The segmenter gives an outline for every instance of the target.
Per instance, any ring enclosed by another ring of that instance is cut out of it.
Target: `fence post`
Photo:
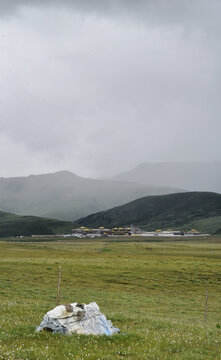
[[[205,315],[204,319],[205,317],[205,322],[207,322],[207,309],[208,305],[207,307],[208,303],[208,287],[206,293],[205,309]]]
[[[61,264],[59,267],[58,285],[57,292],[57,305],[61,304],[60,303],[60,301],[61,295],[60,297],[61,282]]]

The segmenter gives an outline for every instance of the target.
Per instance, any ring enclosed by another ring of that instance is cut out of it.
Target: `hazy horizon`
[[[15,177],[57,172],[65,169],[79,176],[94,178],[107,177],[128,171],[144,162],[158,163],[179,162],[220,162],[221,146],[220,137],[221,129],[220,80],[221,44],[220,40],[221,28],[221,3],[216,0],[159,1],[149,0],[126,1],[76,0],[6,0],[0,2],[0,87],[1,91],[0,110],[0,177]]]
[[[81,177],[86,179],[105,180],[111,180],[113,177],[113,180],[117,181],[117,177],[120,175],[128,174],[132,171],[133,172],[138,168],[139,170],[142,166],[149,165],[208,165],[217,164],[221,165],[221,161],[211,161],[205,162],[201,161],[197,162],[192,161],[188,162],[184,161],[180,162],[150,162],[152,161],[146,162],[145,160],[145,162],[137,164],[133,167],[131,167],[117,173],[110,174],[109,176],[85,176],[76,172],[72,170],[66,169],[60,169],[53,171],[48,171],[36,173],[31,173],[24,175],[2,176],[0,176],[0,178],[4,178],[6,179],[11,178],[36,176],[47,175],[58,173],[70,173],[78,177]],[[119,181],[123,181],[124,180],[119,180]],[[169,186],[168,183],[167,186]],[[155,184],[150,184],[153,185]]]

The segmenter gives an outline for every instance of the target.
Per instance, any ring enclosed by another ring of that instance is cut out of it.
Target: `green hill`
[[[71,222],[68,222],[51,219],[37,217],[31,216],[20,216],[9,213],[4,212],[0,212],[0,237],[20,236],[39,235],[52,235],[58,233],[65,233],[70,232],[73,226]]]
[[[147,196],[118,207],[113,208],[109,210],[100,212],[80,219],[74,223],[75,227],[81,226],[94,227],[104,226],[105,227],[113,227],[123,225],[135,224],[141,226],[147,230],[151,230],[171,228],[179,228],[187,229],[194,226],[198,228],[198,230],[213,233],[221,233],[221,195],[216,193],[206,192],[189,192],[185,193],[181,193],[158,196]]]

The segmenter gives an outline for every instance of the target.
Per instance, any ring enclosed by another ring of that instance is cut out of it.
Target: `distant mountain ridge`
[[[92,227],[98,227],[103,226],[108,228],[118,226],[134,224],[142,226],[151,231],[156,229],[179,228],[187,229],[197,224],[198,224],[203,231],[209,231],[212,233],[221,233],[221,194],[206,192],[188,192],[184,193],[180,193],[158,196],[148,196],[128,203],[124,205],[94,214],[78,220],[74,224],[75,227],[83,226]]]
[[[67,171],[61,171],[56,173],[39,175],[33,175],[26,177],[0,178],[0,210],[20,215],[31,215],[70,221],[87,215],[96,212],[110,208],[147,195],[173,193],[183,190],[167,187],[149,186],[135,183],[110,180],[103,180],[89,179],[78,176]]]
[[[112,177],[113,180],[124,181],[133,181],[145,185],[153,184],[156,186],[167,186],[181,188],[190,191],[209,191],[221,193],[221,162],[206,162],[202,163],[198,162],[193,163],[183,162],[178,163],[174,162],[168,163],[150,163],[146,162],[139,165],[130,171],[122,173]]]

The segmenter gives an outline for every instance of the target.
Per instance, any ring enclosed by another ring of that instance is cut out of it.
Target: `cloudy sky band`
[[[0,109],[0,148],[0,176],[25,175],[66,169],[85,176],[104,176],[126,170],[144,161],[207,161],[220,160],[220,49],[220,2],[203,0],[185,1],[70,1],[8,1],[0,1],[0,88],[1,92]]]

